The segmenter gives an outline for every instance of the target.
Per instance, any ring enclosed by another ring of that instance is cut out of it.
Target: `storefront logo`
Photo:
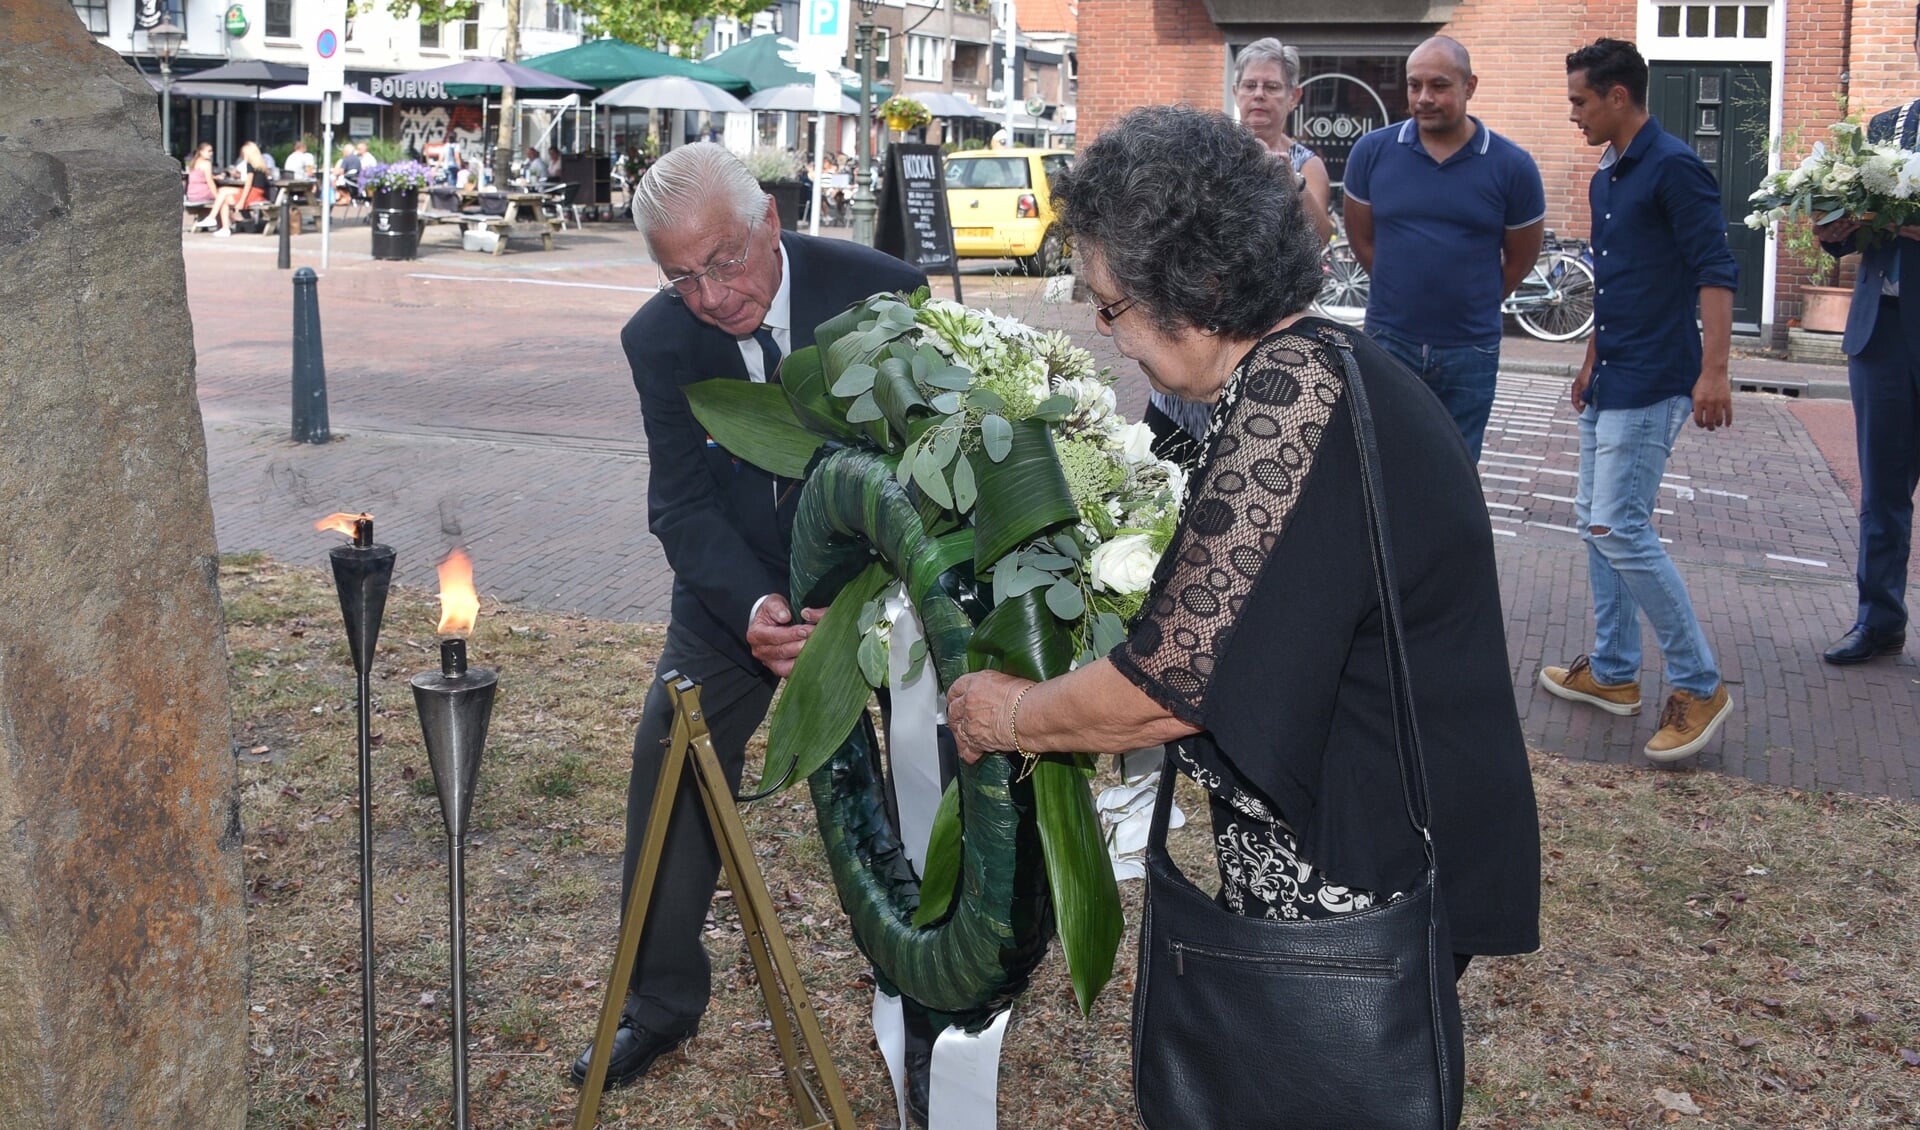
[[[1318,114],[1306,117],[1301,121],[1300,132],[1309,140],[1324,142],[1331,141],[1352,142],[1383,123],[1373,117],[1343,114]]]
[[[370,81],[371,94],[391,99],[422,100],[447,100],[448,96],[442,83],[436,81],[398,80],[390,78],[376,77]]]
[[[250,29],[250,24],[244,10],[240,4],[235,3],[230,5],[224,12],[224,26],[228,35],[234,38],[243,38]]]

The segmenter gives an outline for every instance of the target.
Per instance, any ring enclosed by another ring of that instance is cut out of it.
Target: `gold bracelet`
[[[1023,780],[1032,772],[1037,760],[1037,754],[1026,750],[1022,746],[1018,737],[1017,724],[1018,711],[1024,698],[1037,684],[1030,683],[1015,696],[1010,710],[1009,723],[1009,730],[1013,740],[1014,752],[1022,758],[1022,768],[1015,778],[1016,782]]]

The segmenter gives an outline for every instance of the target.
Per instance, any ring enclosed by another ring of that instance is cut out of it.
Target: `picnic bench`
[[[543,250],[552,251],[554,234],[564,229],[564,221],[533,214],[527,215],[514,194],[478,194],[476,198],[481,206],[481,211],[465,211],[460,208],[461,195],[453,190],[437,188],[428,190],[432,206],[418,210],[418,221],[422,239],[430,226],[445,225],[459,227],[464,246],[468,232],[484,232],[493,235],[491,254],[504,255],[510,238],[539,233]]]

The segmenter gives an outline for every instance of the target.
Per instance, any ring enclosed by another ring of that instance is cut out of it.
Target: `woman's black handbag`
[[[1147,853],[1146,891],[1133,1020],[1133,1086],[1140,1123],[1152,1130],[1283,1128],[1290,1130],[1449,1130],[1459,1123],[1463,1088],[1461,1024],[1451,951],[1435,875],[1423,759],[1413,709],[1400,609],[1383,510],[1377,442],[1364,389],[1345,337],[1323,330],[1344,361],[1388,656],[1398,762],[1408,815],[1424,841],[1427,867],[1419,882],[1395,900],[1347,915],[1311,920],[1272,920],[1240,916],[1218,904],[1180,873],[1165,850],[1175,776],[1171,756],[1162,775]]]

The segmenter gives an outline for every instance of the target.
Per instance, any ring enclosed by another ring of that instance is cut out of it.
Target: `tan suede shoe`
[[[1540,686],[1560,698],[1595,706],[1608,713],[1624,716],[1637,715],[1641,708],[1641,695],[1638,683],[1608,684],[1599,683],[1592,673],[1588,656],[1580,655],[1567,667],[1549,666],[1542,669],[1539,678]]]
[[[1710,697],[1702,699],[1680,689],[1670,695],[1662,711],[1660,727],[1643,751],[1650,761],[1667,763],[1694,755],[1715,736],[1731,711],[1731,698],[1723,682]]]

